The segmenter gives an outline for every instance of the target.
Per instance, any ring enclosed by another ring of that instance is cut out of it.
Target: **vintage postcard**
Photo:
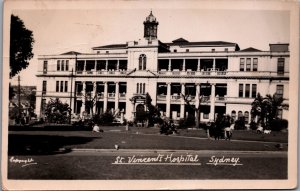
[[[298,94],[299,64],[299,7],[297,1],[199,1],[193,0],[181,1],[129,1],[59,0],[55,1],[41,0],[6,0],[4,4],[3,36],[2,147],[2,190],[94,190],[193,189],[291,189],[297,187]]]

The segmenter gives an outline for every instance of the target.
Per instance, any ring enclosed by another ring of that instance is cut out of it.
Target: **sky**
[[[33,48],[34,57],[30,62],[29,67],[20,73],[21,79],[21,85],[36,85],[35,75],[37,70],[37,61],[38,55],[59,54],[70,51],[74,51],[90,53],[92,47],[110,44],[125,43],[143,38],[143,22],[150,12],[151,8],[146,7],[137,9],[84,9],[70,10],[66,9],[38,10],[13,10],[13,14],[18,16],[23,20],[26,27],[33,31],[35,42]],[[263,10],[245,10],[185,9],[155,8],[151,10],[159,22],[158,31],[158,39],[163,42],[170,42],[178,38],[184,38],[189,41],[224,41],[238,43],[241,49],[252,47],[262,50],[269,50],[269,43],[290,43],[290,19],[288,11]],[[17,81],[14,77],[11,83],[16,85]]]

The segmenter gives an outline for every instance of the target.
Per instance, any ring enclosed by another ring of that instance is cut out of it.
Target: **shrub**
[[[179,128],[183,128],[182,129],[196,125],[195,124],[195,118],[190,117],[185,119],[180,119],[178,123],[179,124]]]
[[[270,129],[273,131],[278,131],[288,128],[288,121],[285,119],[275,119],[271,121],[270,124]]]
[[[97,124],[100,125],[111,125],[114,119],[114,116],[109,112],[105,112],[105,113],[98,115],[93,116],[92,121],[92,122]]]
[[[253,130],[257,130],[258,126],[257,128],[257,123],[252,121],[250,124],[250,129]]]
[[[246,128],[245,124],[245,120],[244,117],[240,117],[239,119],[235,121],[235,124],[234,129],[237,130],[245,130]]]

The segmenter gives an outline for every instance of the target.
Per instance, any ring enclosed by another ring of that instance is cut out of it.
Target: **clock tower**
[[[157,27],[159,23],[157,22],[155,17],[153,16],[152,11],[151,11],[149,16],[148,16],[144,22],[144,38],[148,40],[153,39],[157,39]]]

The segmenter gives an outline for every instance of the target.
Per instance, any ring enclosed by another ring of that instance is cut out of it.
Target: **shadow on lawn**
[[[71,136],[69,137],[53,135],[21,135],[11,134],[8,138],[8,154],[11,155],[44,155],[66,153],[71,152],[71,149],[67,147],[70,145],[84,144],[93,140],[94,139],[99,139],[102,137],[87,137]]]

